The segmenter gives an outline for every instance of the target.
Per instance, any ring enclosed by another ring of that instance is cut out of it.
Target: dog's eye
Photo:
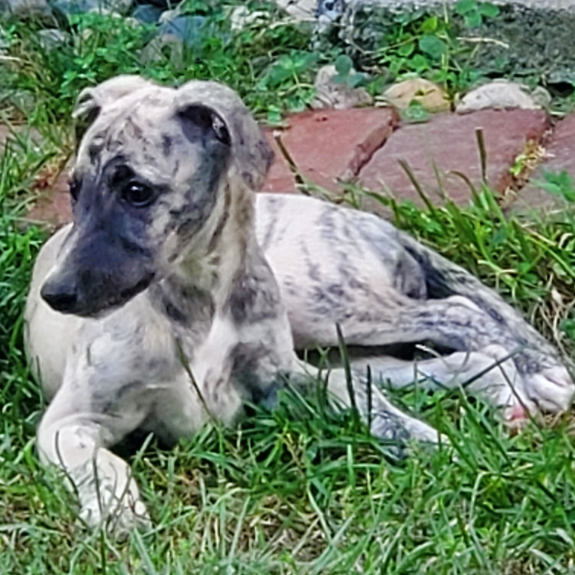
[[[73,201],[77,201],[80,193],[81,186],[80,182],[76,179],[72,177],[69,181],[69,191]]]
[[[137,207],[144,207],[150,204],[154,198],[154,192],[152,188],[143,184],[135,182],[132,182],[125,186],[122,192],[122,198],[131,205]]]

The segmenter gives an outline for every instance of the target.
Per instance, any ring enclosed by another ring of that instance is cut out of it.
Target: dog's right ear
[[[94,87],[84,89],[78,96],[72,116],[75,122],[75,129],[76,143],[78,144],[85,133],[90,126],[96,119],[103,108],[126,95],[138,90],[155,85],[154,83],[139,76],[135,75],[120,75],[104,82]]]

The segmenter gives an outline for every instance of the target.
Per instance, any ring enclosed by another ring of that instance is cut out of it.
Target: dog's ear
[[[96,119],[104,107],[114,102],[124,96],[138,90],[154,85],[152,82],[136,75],[120,75],[104,82],[94,87],[84,89],[78,96],[72,116],[75,122],[75,128],[76,142],[79,143],[85,132]]]
[[[232,161],[239,175],[250,189],[257,191],[262,187],[273,158],[273,153],[259,126],[236,93],[231,89],[215,82],[191,81],[179,88],[176,93],[176,114],[193,121],[195,125],[212,129],[219,140],[231,147]]]

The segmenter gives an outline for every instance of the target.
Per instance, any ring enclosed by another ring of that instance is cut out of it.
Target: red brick
[[[562,204],[560,198],[536,186],[533,182],[543,179],[542,170],[555,172],[568,171],[575,179],[575,114],[571,114],[558,123],[546,147],[547,158],[543,163],[532,175],[529,183],[520,190],[519,194],[512,207],[513,211],[522,211],[541,208],[548,209],[558,207]]]
[[[475,129],[482,128],[487,154],[487,179],[492,188],[502,192],[512,181],[509,169],[515,159],[523,150],[527,140],[540,141],[548,126],[547,114],[540,110],[486,110],[466,115],[444,114],[433,116],[427,123],[406,125],[395,131],[383,147],[376,152],[370,161],[360,172],[360,183],[369,190],[385,192],[386,187],[396,198],[409,199],[420,205],[422,201],[399,163],[401,159],[407,161],[429,198],[435,202],[441,201],[441,194],[434,167],[437,168],[443,188],[451,199],[461,204],[468,202],[471,197],[469,187],[461,178],[450,172],[462,172],[477,188],[481,183],[480,157]]]
[[[358,174],[360,169],[391,134],[396,124],[397,116],[395,111],[389,108],[358,108],[346,110],[309,111],[289,117],[289,128],[281,131],[281,140],[300,172],[315,184],[334,191],[338,189],[337,179],[348,181]],[[279,192],[295,190],[295,182],[281,153],[273,141],[276,159],[262,191]]]
[[[58,177],[55,183],[49,188],[42,192],[25,218],[28,222],[35,224],[45,224],[47,228],[55,229],[71,221],[72,217],[71,203],[70,199],[68,181],[68,174],[65,170]]]
[[[268,173],[267,178],[262,191],[279,193],[286,192],[295,192],[296,188],[293,174],[283,156],[275,140],[274,133],[276,130],[267,129],[263,131],[274,152],[274,160]]]

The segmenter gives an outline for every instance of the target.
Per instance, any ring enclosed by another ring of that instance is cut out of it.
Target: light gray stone
[[[51,3],[54,9],[67,16],[90,12],[98,12],[104,14],[109,14],[113,13],[124,14],[128,12],[132,4],[132,0],[52,0]]]
[[[231,30],[235,31],[239,31],[254,25],[260,25],[270,21],[270,12],[261,10],[251,11],[247,6],[236,6],[229,10],[228,14]]]
[[[312,21],[316,19],[317,0],[275,0],[278,7],[286,11],[291,16],[297,20],[302,21],[308,20]]]
[[[339,75],[334,65],[328,65],[322,67],[317,74],[314,85],[316,89],[316,96],[312,104],[312,108],[317,109],[346,109],[373,104],[373,99],[365,89],[361,87],[352,87],[343,81],[339,81]],[[349,75],[351,77],[358,73],[351,68]]]
[[[417,6],[418,7],[435,6],[443,4],[453,4],[458,0],[345,0],[347,1],[340,0],[334,4],[344,4],[348,7],[371,6],[379,6],[387,8],[397,8]],[[566,10],[575,11],[575,0],[490,0],[493,4],[504,5],[514,5],[523,6],[538,10]],[[330,4],[329,0],[321,0],[317,3],[321,10],[321,5]]]
[[[415,7],[428,7],[446,4],[453,4],[458,0],[276,0],[276,4],[298,20],[305,20],[327,18],[331,20],[339,16],[347,9],[368,6],[396,9]],[[538,10],[548,10],[552,11],[565,10],[575,12],[575,0],[491,0],[493,4],[522,6]]]
[[[0,0],[0,11],[4,12],[8,12],[18,17],[50,14],[50,9],[47,0]]]
[[[498,79],[486,84],[485,84],[467,93],[456,106],[456,112],[461,113],[467,113],[484,109],[510,109],[514,108],[529,109],[538,109],[550,103],[551,98],[548,92],[541,87],[532,92],[527,85],[514,82],[504,79]]]
[[[52,50],[64,44],[69,40],[70,36],[64,31],[59,29],[53,28],[49,28],[47,29],[43,29],[37,32],[38,39],[40,43],[44,50]]]

